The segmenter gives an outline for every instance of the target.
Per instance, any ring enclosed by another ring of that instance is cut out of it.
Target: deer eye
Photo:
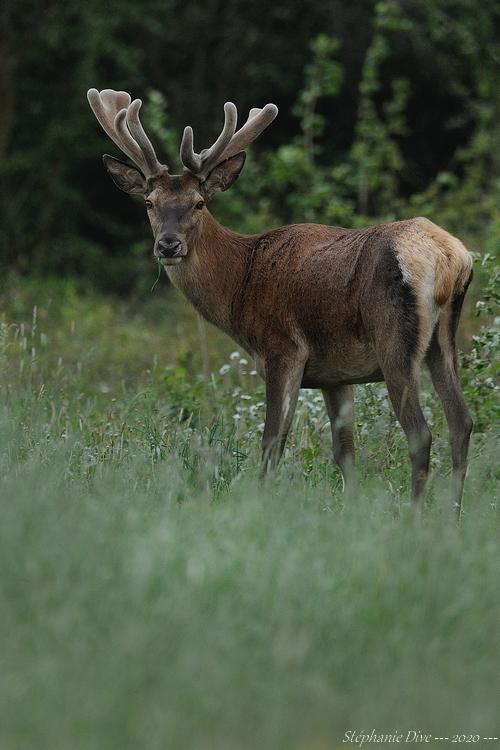
[[[202,210],[205,205],[205,201],[201,200],[196,204],[196,208]]]
[[[145,207],[146,205],[147,210],[150,210],[153,206],[152,202],[150,200],[146,200],[145,203]]]

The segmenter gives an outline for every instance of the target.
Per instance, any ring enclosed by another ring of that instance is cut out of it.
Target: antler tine
[[[155,175],[166,168],[159,163],[153,147],[140,122],[138,114],[142,103],[138,98],[132,102],[128,92],[106,89],[100,92],[96,89],[90,89],[87,93],[88,101],[96,117],[106,133],[111,139],[141,170],[146,178]]]
[[[124,108],[118,112],[114,120],[114,127],[119,139],[113,139],[121,149],[133,162],[137,164],[143,172],[146,166],[141,149],[131,135],[126,122],[128,109]]]
[[[113,141],[117,145],[122,148],[121,141],[116,132],[114,126],[115,112],[111,118],[111,115],[109,104],[109,100],[106,102],[107,106],[104,105],[105,97],[101,98],[101,95],[97,89],[93,88],[87,92],[87,96],[90,106],[102,128]],[[124,106],[127,107],[130,102],[128,95],[121,100],[122,107],[116,107],[116,112]],[[102,95],[106,94],[111,90],[103,90]],[[131,155],[124,151],[129,156]],[[120,92],[113,92],[117,94]]]
[[[265,105],[262,109],[256,108],[251,109],[246,123],[236,133],[237,111],[235,106],[231,101],[224,104],[225,120],[223,130],[215,142],[209,149],[205,149],[198,154],[193,150],[193,132],[190,126],[185,128],[180,149],[181,160],[184,167],[202,180],[206,179],[211,170],[217,165],[238,153],[245,150],[275,118],[278,112],[276,105],[270,103]]]
[[[201,156],[203,163],[204,172],[209,173],[214,166],[220,162],[220,158],[234,135],[236,129],[237,119],[237,109],[233,102],[226,102],[224,106],[225,119],[223,128],[219,136],[213,145],[208,149],[202,151]]]
[[[191,127],[187,126],[184,131],[180,149],[180,156],[184,167],[204,181],[214,166],[220,163],[222,155],[229,144],[235,132],[237,120],[237,109],[233,102],[226,102],[224,106],[225,119],[223,128],[218,138],[210,148],[202,150],[199,154],[194,152],[193,143],[193,132]]]
[[[146,163],[151,173],[154,174],[161,170],[162,165],[158,161],[153,145],[145,132],[139,118],[139,112],[143,102],[139,99],[135,99],[128,107],[126,115],[126,121],[129,129],[133,137],[137,143],[144,157]]]
[[[262,109],[256,108],[251,109],[246,123],[235,133],[222,155],[223,160],[227,159],[244,150],[251,144],[276,117],[278,113],[278,109],[276,105],[268,102]]]
[[[198,174],[200,172],[202,165],[202,161],[200,155],[195,153],[193,147],[193,131],[191,126],[186,126],[184,130],[180,148],[180,158],[182,163],[185,168],[194,174]]]

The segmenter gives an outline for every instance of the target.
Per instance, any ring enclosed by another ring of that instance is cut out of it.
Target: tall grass
[[[425,384],[424,405],[434,433],[433,478],[421,519],[409,513],[407,451],[381,386],[359,389],[358,407],[361,489],[351,506],[344,503],[338,471],[331,464],[327,419],[315,392],[304,391],[285,458],[276,476],[263,485],[257,482],[258,444],[263,422],[263,389],[245,356],[211,330],[206,330],[210,377],[199,376],[204,354],[195,317],[168,294],[141,308],[82,294],[68,286],[12,285],[0,332],[0,569],[0,747],[45,750],[115,749],[314,750],[341,747],[346,730],[423,731],[437,737],[466,733],[479,736],[478,747],[496,745],[484,737],[500,736],[498,696],[500,666],[497,441],[490,426],[491,385],[472,368],[463,373],[468,396],[480,427],[474,439],[463,521],[457,526],[448,502],[449,459],[445,426],[435,398]]]

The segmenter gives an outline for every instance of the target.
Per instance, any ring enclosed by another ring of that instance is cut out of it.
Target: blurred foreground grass
[[[407,511],[408,469],[405,443],[388,405],[383,385],[357,389],[361,492],[351,507],[344,507],[339,476],[330,459],[330,436],[324,409],[316,392],[303,392],[287,453],[276,477],[263,487],[256,480],[264,407],[263,389],[244,353],[210,328],[199,327],[193,311],[173,293],[160,289],[148,302],[135,305],[79,292],[70,284],[11,280],[3,291],[0,336],[0,505],[0,608],[1,614],[0,747],[56,750],[152,748],[319,750],[341,746],[344,731],[376,728],[381,732],[419,730],[438,736],[467,733],[499,737],[500,618],[498,532],[498,442],[494,428],[494,339],[489,329],[468,343],[463,380],[476,424],[462,525],[458,528],[448,508],[449,453],[441,409],[425,383],[423,401],[434,432],[433,473],[425,515],[418,524]]]

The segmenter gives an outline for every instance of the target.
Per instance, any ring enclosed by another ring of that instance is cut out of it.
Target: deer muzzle
[[[175,236],[165,236],[157,242],[155,254],[160,260],[166,264],[179,263],[186,253],[185,253],[182,240]]]

